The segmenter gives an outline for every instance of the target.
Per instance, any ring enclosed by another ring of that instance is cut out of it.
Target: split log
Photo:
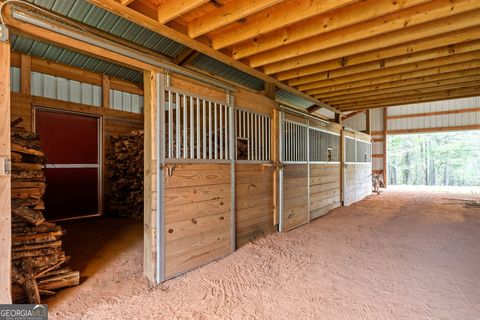
[[[17,246],[19,245],[34,244],[49,242],[56,241],[63,233],[63,231],[55,231],[53,232],[36,234],[30,235],[12,236],[12,245]]]
[[[12,214],[32,224],[33,225],[37,226],[41,224],[45,221],[45,219],[41,211],[33,209],[26,207],[20,207],[16,208],[12,208]]]

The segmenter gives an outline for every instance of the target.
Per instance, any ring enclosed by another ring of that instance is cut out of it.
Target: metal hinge
[[[160,166],[160,170],[164,171],[165,169],[167,172],[168,176],[172,176],[176,166],[175,164],[163,164]]]
[[[1,25],[0,23],[0,41],[3,42],[7,42],[9,39],[9,34],[8,29],[5,25]]]
[[[5,157],[1,157],[3,158],[0,158],[0,175],[10,175],[11,173],[11,162],[10,158]]]

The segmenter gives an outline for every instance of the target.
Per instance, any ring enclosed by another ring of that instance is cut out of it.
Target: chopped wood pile
[[[46,222],[43,213],[44,207],[43,196],[45,192],[45,176],[42,170],[45,158],[41,148],[38,135],[18,126],[22,121],[21,117],[12,122],[11,137],[11,144],[12,172],[11,176],[12,186],[12,294],[14,303],[28,302],[32,304],[39,304],[42,296],[54,295],[56,290],[67,287],[78,285],[80,276],[78,271],[73,271],[64,265],[68,258],[62,248],[61,236],[66,233],[61,227],[53,223]]]
[[[143,219],[143,212],[144,176],[143,172],[144,168],[144,135],[143,131],[135,130],[128,134],[110,137],[112,146],[107,155],[107,174],[111,185],[111,189],[109,201],[109,211],[118,216],[132,218],[139,220]]]

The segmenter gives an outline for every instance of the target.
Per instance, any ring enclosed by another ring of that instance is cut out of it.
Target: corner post
[[[0,304],[12,304],[11,289],[11,178],[9,164],[11,150],[10,141],[11,132],[10,131],[10,92],[11,88],[10,79],[10,44],[8,41],[8,30],[4,25],[0,25],[0,122]]]

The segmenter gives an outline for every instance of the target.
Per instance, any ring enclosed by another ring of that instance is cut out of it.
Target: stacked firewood
[[[111,189],[109,201],[109,211],[118,216],[132,218],[139,220],[143,218],[143,182],[144,177],[143,173],[144,167],[144,135],[143,131],[135,130],[128,134],[111,137],[111,148],[107,155],[107,173],[109,180]]]
[[[53,295],[57,289],[78,285],[80,276],[78,271],[73,271],[64,265],[68,258],[62,248],[61,236],[66,233],[61,227],[53,223],[46,222],[43,213],[44,207],[43,196],[45,192],[45,176],[42,170],[45,158],[41,148],[38,135],[18,126],[22,121],[20,117],[12,123],[11,135],[12,181],[12,292],[14,303],[27,302],[35,304],[39,304],[42,296]]]

